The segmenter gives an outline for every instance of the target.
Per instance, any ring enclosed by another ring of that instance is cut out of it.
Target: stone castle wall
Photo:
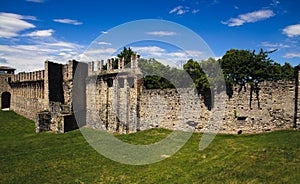
[[[45,63],[45,70],[26,73],[13,74],[0,74],[0,92],[8,91],[11,95],[11,109],[20,114],[37,122],[37,132],[46,131],[64,132],[85,125],[98,129],[104,129],[111,132],[122,133],[128,133],[158,127],[172,129],[194,130],[200,132],[206,131],[209,127],[222,133],[257,133],[281,129],[289,129],[300,126],[300,107],[299,66],[295,68],[295,81],[266,82],[259,84],[259,100],[254,92],[250,101],[250,86],[246,85],[246,89],[239,92],[238,86],[234,88],[232,97],[228,98],[227,94],[217,94],[214,99],[215,103],[224,101],[224,112],[218,105],[210,109],[205,102],[206,97],[199,95],[192,89],[178,89],[150,90],[143,89],[143,85],[138,67],[138,58],[132,58],[131,66],[125,68],[124,59],[118,61],[118,67],[113,69],[113,60],[107,60],[107,70],[102,69],[103,61],[98,61],[96,72],[94,68],[94,63],[86,64],[70,60],[68,64],[59,64],[47,61]],[[79,80],[74,80],[75,71],[79,71]],[[215,122],[222,122],[219,128]],[[75,118],[75,114],[81,115]]]
[[[295,120],[299,122],[299,100],[294,100],[299,98],[299,85],[293,81],[264,82],[259,84],[259,94],[257,99],[255,91],[253,93],[250,101],[250,86],[246,85],[244,89],[239,92],[238,86],[234,87],[231,99],[225,94],[217,94],[214,99],[217,103],[224,101],[224,110],[217,106],[211,110],[204,101],[204,97],[198,94],[191,89],[176,89],[150,90],[142,89],[142,84],[138,85],[137,80],[132,76],[122,75],[120,71],[111,71],[104,73],[100,71],[95,72],[91,64],[90,66],[90,76],[87,86],[87,125],[94,128],[105,129],[111,132],[119,132],[117,133],[132,132],[157,127],[172,129],[194,130],[200,132],[206,131],[210,128],[221,133],[257,133],[281,129],[291,129],[296,126]],[[127,81],[130,77],[135,84],[132,88],[128,86]],[[214,121],[222,122],[219,128]],[[220,114],[218,117],[214,114]]]
[[[22,115],[32,120],[36,120],[36,114],[40,111],[48,109],[44,91],[45,91],[44,84],[45,74],[45,70],[40,70],[42,71],[38,71],[27,73],[24,72],[14,75],[10,83],[11,91],[11,109],[17,113]]]
[[[280,81],[276,82],[264,82],[260,84],[259,99],[256,98],[256,94],[253,93],[252,101],[250,107],[250,87],[248,84],[245,92],[243,89],[239,94],[235,88],[234,94],[232,98],[227,100],[227,106],[225,114],[225,120],[222,132],[233,133],[240,130],[247,133],[256,133],[273,130],[282,129],[289,129],[293,128],[294,124],[294,113],[295,91],[295,81]]]
[[[86,96],[87,100],[87,126],[98,129],[104,129],[111,132],[124,133],[134,132],[140,129],[139,120],[136,115],[139,113],[138,106],[138,94],[142,86],[137,79],[138,79],[139,75],[135,75],[137,67],[136,62],[132,62],[131,67],[126,69],[125,70],[124,60],[119,61],[117,69],[113,69],[112,64],[113,66],[112,60],[108,60],[108,70],[102,71],[101,67],[103,61],[97,62],[98,70],[94,72],[94,63],[89,63],[89,76],[87,80]]]
[[[10,88],[11,96],[11,107],[10,109],[32,120],[36,121],[37,125],[37,132],[44,131],[48,131],[63,132],[67,130],[76,128],[72,111],[72,98],[73,78],[76,65],[79,62],[71,61],[67,64],[60,64],[48,61],[45,61],[45,70],[36,71],[27,73],[23,72],[11,76],[11,81],[7,83]],[[47,125],[40,125],[41,122],[43,122]]]
[[[258,101],[255,94],[253,94],[252,104],[250,108],[250,86],[246,85],[246,89],[238,93],[238,87],[235,87],[233,95],[230,99],[227,95],[216,95],[215,101],[219,98],[225,98],[226,105],[224,111],[224,116],[221,117],[222,121],[222,125],[219,130],[220,133],[236,133],[240,131],[244,133],[257,133],[280,129],[291,129],[294,125],[294,110],[295,88],[294,81],[281,81],[279,82],[265,82],[260,85],[260,91],[259,95],[260,107],[258,107]],[[191,128],[191,124],[194,126],[195,130],[200,132],[205,130],[212,115],[212,111],[208,109],[204,102],[203,97],[190,89],[177,89],[185,92],[179,92],[175,89],[165,89],[163,90],[143,90],[140,99],[140,114],[141,124],[144,129],[155,127],[159,127],[163,128],[172,129],[178,128],[185,129]],[[184,98],[180,94],[187,94]]]

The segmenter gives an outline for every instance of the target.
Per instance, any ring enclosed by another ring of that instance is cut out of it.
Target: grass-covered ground
[[[123,183],[294,183],[300,183],[300,131],[281,131],[256,135],[218,135],[205,151],[199,151],[198,146],[201,134],[195,133],[183,148],[173,156],[155,164],[139,166],[134,166],[117,163],[104,157],[94,150],[85,140],[78,129],[64,134],[43,133],[35,134],[34,122],[24,118],[12,112],[6,112],[0,111],[0,183]],[[117,135],[118,138],[134,144],[147,144],[165,137],[170,131],[159,129],[151,130],[128,135]]]

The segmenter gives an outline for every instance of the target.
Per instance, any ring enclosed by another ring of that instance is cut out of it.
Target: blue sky
[[[230,48],[258,50],[262,47],[264,50],[279,49],[269,57],[280,63],[289,62],[293,65],[300,64],[300,2],[296,0],[256,0],[252,1],[236,0],[153,0],[146,1],[126,0],[111,0],[107,1],[91,0],[1,0],[0,13],[0,65],[13,66],[19,71],[31,71],[43,68],[43,62],[48,59],[58,62],[65,63],[70,59],[84,59],[82,54],[99,35],[108,35],[111,29],[121,24],[132,21],[144,19],[157,19],[175,22],[188,28],[202,37],[217,58],[223,56]],[[144,57],[164,55],[175,59],[183,55],[173,47],[169,47],[164,44],[152,43],[135,44],[134,49]],[[157,37],[172,37],[177,33],[168,30],[162,26],[148,32]],[[114,48],[110,42],[98,40],[98,44],[107,46],[101,52],[103,57],[114,54],[120,48]]]

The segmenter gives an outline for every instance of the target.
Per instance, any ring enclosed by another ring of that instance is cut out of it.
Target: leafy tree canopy
[[[188,87],[190,86],[189,81],[192,82],[192,80],[188,80],[191,78],[190,77],[184,70],[176,69],[178,68],[173,68],[167,65],[167,66],[164,65],[158,61],[152,58],[153,59],[140,59],[139,62],[139,66],[141,70],[144,75],[144,86],[148,89],[161,89],[179,87],[179,88]]]
[[[261,49],[258,53],[254,52],[256,51],[231,49],[231,50],[227,51],[223,57],[219,61],[224,73],[224,76],[227,84],[231,85],[235,84],[243,86],[247,83],[257,86],[260,82],[265,81],[289,80],[293,78],[293,68],[290,64],[286,63],[282,66],[278,63],[277,63],[272,60],[267,56],[277,50],[271,51],[264,51]]]
[[[125,60],[125,65],[126,65],[131,62],[131,56],[133,56],[137,55],[137,53],[133,51],[132,51],[130,47],[129,48],[125,47],[124,47],[122,51],[116,56],[120,59],[124,58]]]

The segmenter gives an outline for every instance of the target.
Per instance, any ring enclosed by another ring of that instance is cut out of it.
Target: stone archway
[[[10,108],[11,94],[8,92],[3,92],[1,96],[1,109]]]

